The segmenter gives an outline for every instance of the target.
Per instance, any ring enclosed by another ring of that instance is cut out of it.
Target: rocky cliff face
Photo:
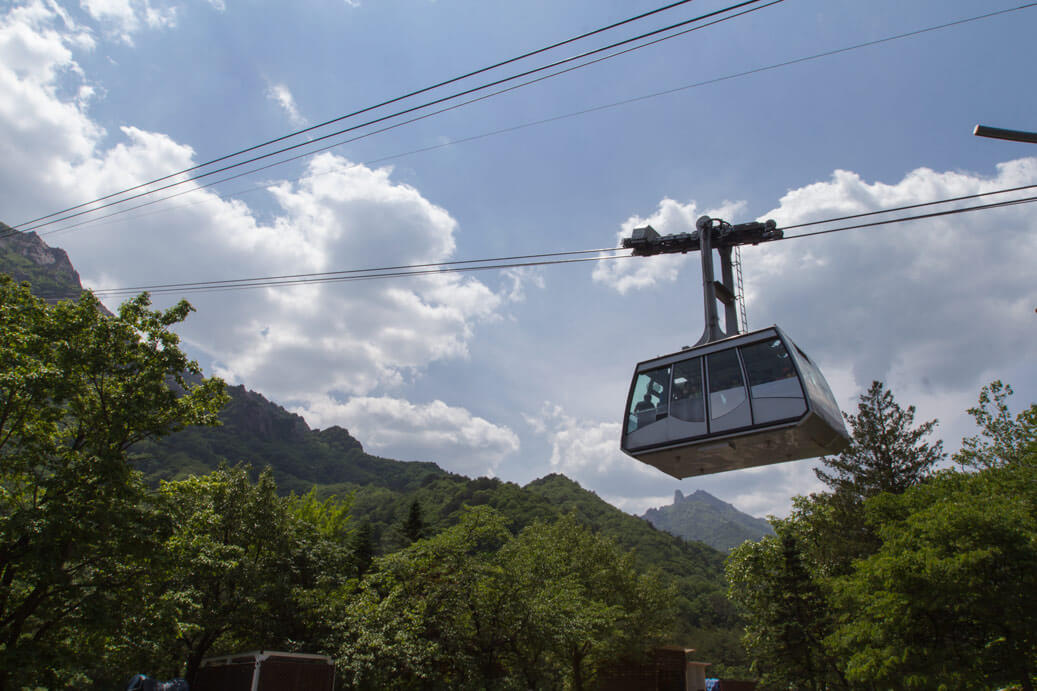
[[[0,272],[9,274],[17,281],[28,281],[32,286],[35,294],[52,302],[78,296],[82,289],[79,273],[74,268],[66,252],[62,249],[50,247],[34,232],[23,233],[12,229],[7,225],[0,223]]]

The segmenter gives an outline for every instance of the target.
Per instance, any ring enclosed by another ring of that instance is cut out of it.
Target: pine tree
[[[425,527],[420,504],[417,500],[414,500],[410,507],[408,516],[404,524],[403,529],[404,534],[410,542],[414,542],[420,539],[424,536]]]
[[[353,535],[352,544],[356,561],[357,575],[361,578],[370,569],[375,553],[375,548],[373,530],[370,522],[364,520]]]
[[[938,461],[944,459],[941,440],[931,444],[926,440],[938,423],[935,419],[912,428],[916,407],[910,406],[905,410],[895,401],[892,392],[885,389],[882,382],[874,381],[868,391],[860,397],[857,415],[844,415],[852,432],[851,445],[836,458],[821,458],[826,470],[815,469],[816,476],[838,495],[855,502],[883,492],[898,494],[921,481]]]

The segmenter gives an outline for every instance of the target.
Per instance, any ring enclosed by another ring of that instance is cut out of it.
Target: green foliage
[[[1031,451],[1030,460],[969,475],[949,471],[900,496],[884,495],[868,502],[868,516],[883,540],[880,550],[855,564],[853,573],[836,581],[840,610],[847,613],[831,644],[847,658],[847,675],[854,680],[882,686],[896,685],[905,688],[932,688],[935,679],[947,688],[998,688],[1017,682],[1030,689],[1037,666],[1037,464]]]
[[[170,329],[192,310],[185,301],[166,311],[150,311],[146,294],[124,303],[117,317],[108,317],[91,294],[51,307],[31,295],[29,287],[0,276],[0,688],[56,683],[56,679],[84,665],[76,662],[99,654],[106,641],[102,632],[112,630],[121,605],[113,595],[132,588],[139,565],[147,561],[153,517],[143,503],[144,485],[126,462],[130,445],[191,425],[211,424],[223,399],[222,381],[189,382],[186,375],[199,375],[198,367],[179,350],[177,337]]]
[[[1011,419],[1003,402],[1011,389],[996,382],[981,392],[979,409],[972,409],[985,433],[968,448],[968,465],[981,471],[928,473],[940,446],[921,443],[930,423],[912,430],[912,409],[904,413],[878,385],[865,394],[854,425],[855,443],[829,480],[835,492],[796,498],[790,518],[773,521],[777,536],[736,548],[726,564],[732,597],[747,618],[746,643],[765,688],[1000,688],[1013,683],[1032,691],[1037,659],[1037,453],[1028,412]]]
[[[411,543],[422,538],[425,531],[425,527],[420,504],[416,499],[411,503],[407,518],[403,526],[403,534]]]
[[[754,662],[752,667],[766,688],[800,688],[809,689],[846,688],[839,661],[825,648],[824,641],[834,627],[827,600],[826,564],[819,557],[817,546],[834,537],[826,531],[819,535],[817,529],[827,527],[815,520],[820,515],[801,503],[788,519],[772,521],[777,534],[755,543],[747,542],[732,551],[726,566],[731,598],[746,615],[745,645]]]
[[[484,507],[467,511],[459,524],[436,536],[379,559],[375,571],[365,577],[357,598],[350,605],[344,627],[345,640],[338,659],[345,683],[365,688],[482,688],[482,682],[495,677],[496,653],[490,632],[478,629],[484,601],[479,597],[488,591],[497,571],[491,561],[497,549],[510,538],[502,515]]]
[[[167,676],[184,675],[191,684],[200,662],[208,654],[237,652],[246,649],[278,649],[333,650],[335,627],[350,596],[354,568],[350,539],[348,504],[333,498],[319,499],[315,492],[300,496],[279,497],[270,471],[264,471],[253,483],[247,468],[240,467],[222,467],[205,476],[163,483],[150,501],[160,519],[156,531],[160,539],[137,583],[139,600],[127,603],[121,628],[123,640],[109,651],[108,659],[136,662],[138,668]]]
[[[982,388],[979,397],[979,405],[968,410],[981,430],[981,435],[963,438],[961,448],[954,456],[954,460],[963,467],[982,468],[1014,464],[1018,462],[1037,441],[1037,404],[1032,404],[1013,419],[1008,409],[1007,400],[1013,393],[1012,387],[997,380]]]
[[[571,688],[582,688],[591,681],[596,662],[638,653],[658,640],[665,631],[673,595],[657,572],[645,573],[635,567],[632,556],[607,538],[593,534],[571,516],[551,524],[534,523],[512,538],[503,515],[487,506],[466,510],[457,525],[377,561],[377,569],[363,580],[358,598],[350,606],[339,663],[348,684],[366,688],[558,688],[564,682]]]
[[[518,537],[501,550],[500,560],[505,576],[506,592],[510,593],[509,662],[527,688],[558,687],[563,678],[569,688],[578,689],[592,685],[594,670],[603,663],[638,656],[654,645],[664,643],[674,617],[674,589],[659,571],[638,569],[633,554],[619,547],[614,540],[592,533],[570,514],[551,524],[535,523],[524,529]]]
[[[356,520],[370,523],[374,539],[382,553],[394,551],[408,544],[398,527],[404,522],[414,501],[420,502],[427,533],[432,536],[455,525],[465,506],[490,506],[506,516],[510,530],[516,533],[538,521],[553,521],[571,513],[584,525],[615,540],[620,547],[632,553],[637,567],[644,570],[658,568],[676,588],[675,606],[679,609],[669,642],[695,648],[702,657],[741,669],[748,663],[737,641],[741,621],[725,594],[726,587],[723,581],[723,554],[701,543],[691,543],[656,529],[646,522],[617,509],[564,476],[551,474],[524,487],[490,478],[469,479],[454,475],[428,476],[420,488],[411,492],[395,492],[383,487],[362,487],[356,490],[353,515]]]
[[[821,459],[828,472],[815,470],[816,476],[838,494],[855,501],[883,492],[899,493],[922,480],[935,464],[944,457],[941,440],[933,444],[924,441],[935,428],[937,421],[933,419],[912,429],[915,411],[914,405],[903,410],[881,382],[875,381],[866,393],[861,395],[856,415],[845,415],[852,437],[850,446],[837,457]]]
[[[186,676],[190,684],[201,660],[223,635],[260,629],[270,619],[273,603],[289,598],[292,567],[288,539],[291,534],[285,505],[276,495],[276,487],[269,472],[262,474],[254,486],[243,468],[221,469],[209,475],[161,485],[162,508],[170,518],[171,533],[163,545],[163,568],[155,582],[159,622],[175,623],[175,638],[164,647],[172,661],[187,660]]]
[[[393,491],[413,491],[428,475],[447,476],[445,472],[433,463],[411,463],[379,458],[365,453],[360,443],[340,427],[312,431],[302,419],[241,386],[228,387],[229,401],[220,412],[220,426],[190,428],[151,443],[140,444],[134,448],[135,464],[152,484],[207,473],[218,468],[221,463],[235,464],[245,462],[257,469],[270,467],[280,491],[304,493],[319,484],[322,495],[344,495],[361,486],[385,487]]]

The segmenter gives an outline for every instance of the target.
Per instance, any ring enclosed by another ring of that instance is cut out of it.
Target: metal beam
[[[978,136],[1027,143],[1037,143],[1037,133],[1022,131],[997,128],[977,124],[974,129],[973,135]]]

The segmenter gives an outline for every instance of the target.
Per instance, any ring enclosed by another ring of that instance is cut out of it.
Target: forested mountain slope
[[[641,518],[626,514],[562,475],[552,474],[523,486],[491,478],[469,478],[447,472],[434,463],[397,461],[366,454],[361,443],[341,427],[312,430],[304,419],[243,386],[229,386],[229,401],[219,414],[221,426],[191,428],[133,447],[132,461],[151,483],[207,474],[221,465],[248,464],[256,474],[269,466],[280,493],[306,493],[315,487],[322,498],[334,495],[351,501],[351,524],[369,537],[373,554],[391,553],[411,543],[415,537],[430,537],[458,523],[464,506],[491,506],[505,515],[514,533],[537,521],[550,522],[570,513],[594,531],[614,539],[624,548],[633,551],[639,568],[663,570],[676,586],[679,623],[672,643],[697,648],[706,659],[723,660],[728,664],[741,664],[745,657],[738,642],[739,622],[724,594],[723,554],[705,544],[688,541],[658,530]],[[79,277],[63,251],[50,248],[36,235],[15,233],[0,241],[0,271],[30,282],[37,294],[76,294],[80,289]]]
[[[361,443],[342,428],[335,426],[322,430],[312,430],[303,419],[242,386],[231,386],[226,389],[231,398],[220,414],[222,426],[187,429],[136,449],[136,464],[151,480],[172,479],[208,472],[223,462],[233,465],[241,462],[251,465],[257,472],[268,466],[272,469],[280,491],[304,493],[318,484],[322,494],[346,493],[360,486],[371,485],[401,491],[415,490],[427,476],[446,476],[446,472],[433,463],[405,462],[375,457],[364,452]]]

